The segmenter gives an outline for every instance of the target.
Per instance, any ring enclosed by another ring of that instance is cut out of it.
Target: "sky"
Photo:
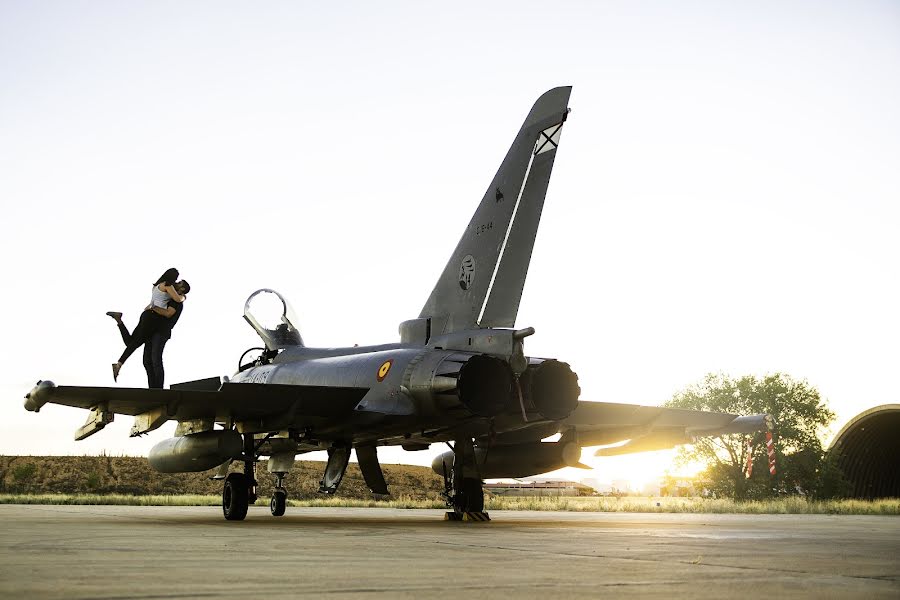
[[[0,454],[143,454],[173,431],[172,423],[141,439],[128,439],[131,418],[120,417],[104,431],[77,444],[72,437],[87,413],[51,405],[36,414],[23,410],[23,395],[41,378],[63,385],[107,386],[122,343],[106,310],[121,310],[131,326],[149,299],[150,286],[167,267],[177,266],[193,288],[165,353],[166,383],[233,374],[242,351],[260,343],[242,317],[244,299],[261,286],[277,289],[291,301],[308,346],[394,343],[399,322],[416,317],[535,98],[558,84],[575,86],[516,326],[536,328],[525,351],[566,361],[579,373],[583,399],[657,405],[712,372],[741,375],[782,372],[815,385],[838,416],[830,434],[864,409],[900,401],[895,381],[900,360],[900,235],[900,6],[892,2],[459,2],[439,6],[431,3],[43,2],[0,0],[0,253],[4,266]],[[609,480],[637,468],[626,457],[595,459],[596,477]],[[424,453],[382,452],[382,462],[428,464],[440,447]],[[124,366],[119,386],[147,385],[139,355]]]

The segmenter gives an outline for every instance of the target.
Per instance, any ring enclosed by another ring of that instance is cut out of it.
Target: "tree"
[[[676,394],[666,405],[671,407],[743,414],[771,414],[776,421],[774,433],[777,473],[773,478],[769,472],[764,432],[753,435],[734,434],[699,439],[694,445],[681,447],[679,462],[703,462],[708,466],[702,476],[706,479],[709,490],[717,495],[732,497],[737,500],[763,498],[779,495],[800,494],[811,496],[832,495],[841,488],[834,461],[827,461],[819,435],[836,417],[827,407],[816,388],[805,381],[798,381],[785,374],[777,373],[761,378],[746,376],[736,380],[722,374],[708,374],[702,383],[691,386]],[[749,479],[745,477],[748,437],[753,442],[753,473]]]

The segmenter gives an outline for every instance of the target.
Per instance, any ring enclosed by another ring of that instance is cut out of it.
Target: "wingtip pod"
[[[54,389],[57,386],[51,381],[39,381],[25,397],[24,406],[26,410],[34,412],[39,412],[40,408],[49,401],[50,390]]]
[[[734,429],[733,433],[754,433],[758,431],[773,431],[776,423],[772,414],[759,414],[758,415],[742,416],[735,418],[730,427]]]

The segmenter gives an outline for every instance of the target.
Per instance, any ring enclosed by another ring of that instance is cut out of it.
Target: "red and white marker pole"
[[[775,453],[773,440],[771,431],[766,431],[766,444],[768,456],[769,468],[770,474],[774,476],[776,472]]]
[[[752,462],[753,454],[752,456],[753,450],[752,437],[748,436],[746,445],[747,451],[747,459],[745,469],[745,478],[748,479],[751,477],[753,468],[753,460]]]

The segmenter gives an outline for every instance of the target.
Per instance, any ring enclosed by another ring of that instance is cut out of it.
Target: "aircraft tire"
[[[484,497],[481,480],[473,478],[465,478],[462,483],[463,501],[463,512],[483,512],[484,508]]]
[[[287,494],[284,490],[276,490],[273,494],[270,505],[271,514],[276,517],[285,515]]]
[[[226,478],[223,489],[223,511],[226,520],[244,520],[248,512],[249,492],[246,475],[239,473],[230,473]]]

